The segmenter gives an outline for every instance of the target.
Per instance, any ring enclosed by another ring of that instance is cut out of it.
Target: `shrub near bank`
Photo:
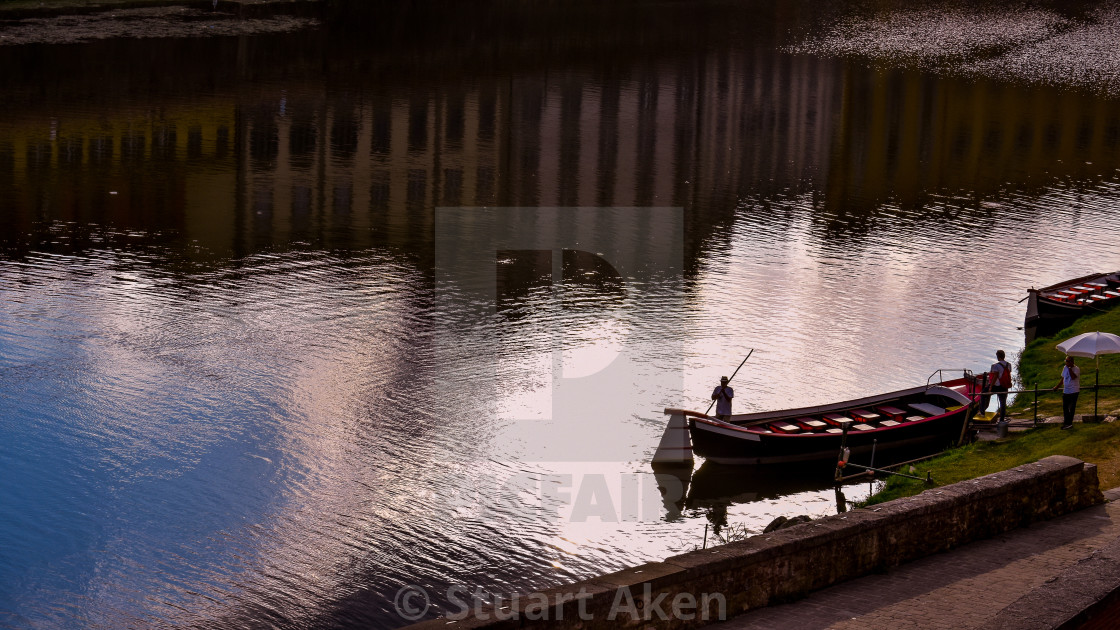
[[[1059,382],[1064,356],[1055,346],[1059,343],[1082,333],[1097,331],[1120,334],[1120,306],[1111,310],[1078,319],[1072,326],[1052,336],[1037,339],[1027,346],[1020,356],[1017,374],[1022,389],[1032,389],[1037,382],[1040,390],[1038,416],[1042,418],[1062,415],[1060,390],[1043,395],[1041,390],[1047,390]],[[1077,357],[1077,364],[1081,369],[1082,390],[1078,402],[1077,414],[1093,414],[1093,387],[1097,360]],[[1103,355],[1100,359],[1100,384],[1120,384],[1120,355]],[[1120,410],[1120,388],[1100,389],[1099,413],[1116,415]],[[1017,412],[1021,417],[1033,418],[1032,404],[1034,399],[1032,393],[1025,393],[1018,396],[1010,408],[1010,412]]]
[[[916,475],[924,478],[928,470],[934,482],[933,486],[920,481],[894,476],[889,477],[881,490],[869,498],[862,506],[869,506],[898,498],[918,494],[924,490],[982,476],[1034,462],[1051,455],[1067,455],[1097,465],[1101,489],[1120,485],[1120,422],[1100,424],[1078,424],[1070,431],[1061,431],[1056,424],[1036,428],[999,442],[979,442],[949,451],[942,455],[915,466]]]

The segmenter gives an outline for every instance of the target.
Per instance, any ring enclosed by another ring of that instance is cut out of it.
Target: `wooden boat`
[[[962,440],[968,422],[977,410],[982,388],[980,379],[967,373],[964,378],[843,402],[813,407],[758,413],[733,415],[727,422],[700,413],[681,410],[665,411],[687,417],[692,452],[711,462],[736,465],[835,464],[847,428],[846,446],[851,449],[851,462],[867,464],[874,446],[877,462],[884,462],[901,453],[916,456],[935,453]]]
[[[1029,288],[1026,324],[1032,324],[1041,320],[1060,319],[1074,319],[1095,310],[1100,310],[1120,303],[1120,272],[1094,274],[1066,281],[1039,289]]]

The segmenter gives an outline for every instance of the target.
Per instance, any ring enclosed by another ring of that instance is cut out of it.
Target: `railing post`
[[[1034,424],[1038,424],[1038,382],[1036,381],[1034,385]]]
[[[1099,389],[1099,358],[1098,360],[1098,368],[1096,371],[1096,376],[1094,388],[1094,422],[1098,422],[1098,411]]]
[[[842,435],[839,455],[836,469],[834,475],[834,479],[836,482],[840,482],[843,475],[843,467],[848,463],[844,458],[844,454],[846,446],[846,442],[848,431],[848,423],[845,423],[842,427]]]

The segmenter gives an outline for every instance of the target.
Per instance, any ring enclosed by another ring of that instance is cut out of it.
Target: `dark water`
[[[645,3],[593,6],[429,2],[325,14],[323,28],[284,35],[0,47],[0,626],[22,628],[404,625],[393,599],[406,584],[430,590],[435,615],[450,584],[502,593],[552,585],[693,549],[714,521],[758,530],[777,515],[831,513],[839,498],[825,482],[752,478],[705,468],[680,501],[648,467],[669,405],[704,409],[711,387],[756,348],[735,382],[739,411],[829,402],[923,383],[936,368],[985,368],[998,348],[1021,349],[1025,288],[1120,266],[1120,108],[1106,93],[1028,72],[976,74],[974,66],[1018,54],[1009,44],[967,46],[932,65],[867,51],[869,59],[838,56],[833,26],[877,18],[861,5],[760,2]],[[1040,3],[1021,15],[1037,45],[1101,24],[1092,4],[1071,12]],[[931,4],[924,19],[972,31],[976,17]],[[868,494],[863,485],[845,489],[849,501]]]

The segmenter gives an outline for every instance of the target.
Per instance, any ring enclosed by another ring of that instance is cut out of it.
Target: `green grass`
[[[1048,390],[1059,382],[1064,355],[1054,347],[1062,341],[1085,332],[1099,331],[1120,334],[1120,306],[1111,310],[1078,319],[1072,326],[1051,337],[1037,339],[1025,348],[1021,354],[1017,372],[1022,389],[1032,389],[1037,382],[1039,389],[1039,417],[1061,416],[1061,390],[1042,394],[1042,390]],[[1093,394],[1091,387],[1094,381],[1097,361],[1086,358],[1076,358],[1077,364],[1081,369],[1082,390],[1078,402],[1077,414],[1093,414]],[[1120,384],[1120,355],[1103,355],[1100,359],[1100,384]],[[1120,388],[1100,390],[1099,413],[1115,415],[1120,412]],[[1031,408],[1034,399],[1032,393],[1018,395],[1010,410],[1026,417],[1034,417]]]
[[[916,475],[924,478],[929,470],[935,484],[893,476],[889,477],[883,489],[869,498],[863,505],[867,506],[919,493],[927,489],[978,477],[1033,462],[1051,455],[1068,455],[1097,465],[1101,488],[1110,488],[1120,485],[1120,422],[1097,424],[1076,424],[1072,430],[1060,431],[1057,425],[1044,426],[1013,435],[1009,440],[997,442],[981,442],[955,449],[933,459],[915,465]]]

